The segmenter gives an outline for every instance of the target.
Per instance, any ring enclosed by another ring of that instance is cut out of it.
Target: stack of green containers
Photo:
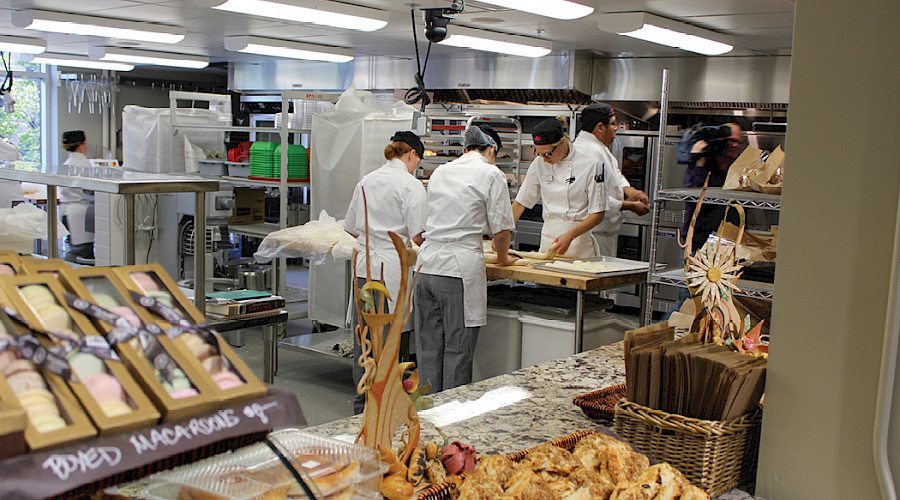
[[[288,145],[287,160],[288,179],[305,179],[309,178],[308,161],[308,154],[306,149],[301,145],[293,145]],[[280,178],[281,174],[281,164],[282,152],[280,143],[275,149],[273,153],[273,177]]]
[[[250,176],[258,177],[271,178],[275,176],[275,164],[273,158],[273,152],[280,146],[273,142],[256,141],[251,145],[249,158],[250,170]]]

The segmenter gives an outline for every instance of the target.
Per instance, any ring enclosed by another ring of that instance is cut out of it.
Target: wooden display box
[[[4,251],[4,253],[0,254],[0,264],[5,264],[11,267],[15,271],[16,275],[21,275],[26,273],[26,271],[23,267],[22,262],[18,255],[11,251]]]
[[[27,419],[25,411],[20,405],[16,396],[4,381],[0,385],[0,461],[25,453],[26,449],[25,436],[25,431],[27,424]]]
[[[37,274],[49,274],[54,277],[61,269],[71,269],[71,265],[67,262],[61,259],[38,259],[30,257],[25,257],[21,259],[21,263],[24,273],[32,275]]]
[[[120,357],[133,373],[135,378],[166,421],[177,420],[209,411],[218,407],[217,388],[208,377],[199,362],[185,349],[178,345],[165,335],[161,335],[156,338],[168,354],[189,379],[200,395],[178,399],[173,398],[156,377],[155,370],[148,359],[137,349],[127,343],[117,344],[115,348]],[[107,267],[88,267],[60,271],[59,282],[77,296],[90,302],[97,304],[94,293],[103,293],[112,297],[117,302],[134,310],[145,324],[150,318],[131,299],[128,288],[115,271]],[[112,330],[112,326],[100,321],[93,321],[98,330],[107,333]]]
[[[108,417],[82,382],[68,382],[69,386],[101,434],[117,432],[134,429],[154,424],[159,420],[160,414],[138,385],[125,366],[119,361],[104,360],[107,372],[118,380],[124,391],[126,402],[132,411],[124,415]],[[65,301],[63,287],[55,277],[45,274],[40,275],[19,276],[7,281],[3,284],[7,295],[13,306],[28,323],[35,326],[42,324],[36,311],[20,291],[21,288],[31,285],[41,285],[47,287],[59,305],[66,309],[73,324],[73,331],[80,336],[100,335],[88,318],[68,306]]]
[[[131,277],[131,273],[143,272],[150,276],[154,279],[161,290],[166,290],[172,297],[179,312],[192,323],[204,323],[208,320],[181,291],[175,282],[159,263],[114,268],[129,289],[141,293],[146,293]],[[221,390],[214,384],[219,401],[259,397],[267,393],[266,386],[255,375],[246,363],[239,357],[217,331],[216,333],[221,355],[230,362],[232,369],[246,382],[242,385],[231,389]],[[139,313],[147,315],[146,321],[154,321],[164,328],[169,327],[168,323],[154,313],[140,307]],[[173,341],[189,354],[189,350],[183,339],[177,338]]]
[[[66,382],[56,375],[48,372],[42,372],[48,391],[54,395],[61,415],[68,425],[64,428],[52,432],[40,433],[26,418],[25,433],[25,441],[30,449],[35,450],[56,446],[95,436],[97,431]],[[4,375],[0,372],[0,400],[12,397],[18,404],[18,399],[12,389],[8,384]],[[7,296],[4,288],[0,285],[0,304],[15,308],[12,300]],[[9,333],[15,336],[24,332],[24,326],[17,331]]]

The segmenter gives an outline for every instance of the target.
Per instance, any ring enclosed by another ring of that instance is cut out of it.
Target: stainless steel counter
[[[71,187],[113,194],[123,195],[125,202],[124,232],[125,236],[125,265],[135,264],[135,194],[184,193],[195,193],[196,234],[206,234],[205,192],[218,191],[220,184],[218,180],[187,174],[154,174],[107,167],[83,167],[64,165],[39,165],[29,162],[0,162],[0,180],[26,182],[47,185],[47,197],[49,257],[57,257],[57,187]],[[195,304],[200,311],[205,313],[205,238],[195,238]]]

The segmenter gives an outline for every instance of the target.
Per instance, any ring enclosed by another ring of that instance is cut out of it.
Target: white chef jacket
[[[87,211],[90,204],[81,188],[61,187],[58,192],[60,217],[66,216],[69,227],[69,240],[72,245],[88,243],[94,240],[93,233],[86,230],[86,223]],[[69,174],[76,175],[83,169],[93,168],[84,153],[70,152],[63,165],[70,167]]]
[[[397,297],[400,279],[400,260],[387,232],[392,231],[400,237],[408,248],[411,238],[423,232],[425,228],[426,206],[426,193],[422,183],[409,173],[405,164],[400,159],[392,159],[379,168],[363,177],[356,186],[344,222],[344,229],[350,233],[358,235],[357,244],[361,250],[356,263],[356,275],[361,278],[367,278],[365,251],[366,205],[368,213],[370,263],[374,279],[381,279],[383,265],[385,285],[391,296],[391,308]],[[365,206],[362,193],[364,188],[366,200]]]
[[[4,180],[0,182],[0,208],[11,208],[14,202],[24,202],[24,198],[20,182]],[[0,160],[11,161],[16,161],[20,158],[18,150],[12,145],[0,139]]]
[[[605,212],[608,208],[606,180],[599,172],[599,161],[593,157],[577,151],[575,147],[570,147],[568,156],[555,164],[546,163],[540,155],[531,163],[516,198],[516,202],[527,208],[533,207],[539,200],[542,204],[542,213],[543,219],[541,251],[546,251],[553,239],[581,222],[591,214]],[[590,232],[575,239],[566,254],[575,257],[585,257],[595,255],[595,250],[590,243]]]
[[[487,162],[478,151],[470,151],[459,158],[437,168],[431,176],[427,192],[427,219],[425,227],[425,242],[419,252],[418,259],[422,273],[461,278],[464,283],[465,327],[478,327],[486,324],[487,304],[485,265],[482,244],[482,235],[486,233],[494,234],[515,228],[510,204],[506,176],[495,166]]]
[[[606,145],[590,132],[580,131],[574,142],[576,149],[582,153],[594,157],[600,161],[601,174],[606,177],[607,197],[607,209],[603,221],[594,228],[595,232],[606,234],[617,234],[623,221],[622,207],[624,199],[624,187],[630,187],[628,180],[622,175],[615,157]]]

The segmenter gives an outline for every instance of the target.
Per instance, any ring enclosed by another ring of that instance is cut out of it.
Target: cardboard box
[[[244,225],[262,223],[265,221],[265,189],[245,187],[234,187],[234,192],[235,206],[233,210],[233,214],[228,221],[230,225]]]
[[[156,337],[162,347],[175,363],[185,374],[199,394],[192,397],[178,399],[172,398],[157,377],[154,366],[141,351],[129,343],[117,344],[114,348],[165,421],[178,420],[218,408],[218,399],[215,393],[218,389],[211,381],[197,360],[165,335]],[[145,324],[150,321],[146,314],[142,314],[143,309],[131,300],[129,289],[113,269],[106,267],[95,268],[87,267],[79,269],[71,269],[62,271],[59,278],[62,284],[77,296],[94,304],[98,303],[96,296],[101,294],[111,297],[116,303],[134,310]],[[105,333],[112,331],[112,326],[101,321],[92,320],[97,329]]]
[[[24,274],[49,274],[55,277],[60,269],[70,269],[71,265],[67,262],[61,259],[40,259],[26,256],[21,258],[21,264]]]
[[[129,289],[143,294],[147,292],[132,278],[132,274],[143,273],[153,279],[159,289],[166,291],[171,295],[174,302],[174,308],[191,323],[196,324],[207,323],[207,320],[186,297],[180,290],[175,282],[159,264],[147,264],[114,268]],[[254,374],[247,364],[239,357],[218,332],[213,332],[219,351],[219,355],[227,359],[231,366],[231,371],[235,372],[245,383],[237,387],[225,390],[220,389],[212,380],[208,374],[206,378],[214,386],[215,394],[220,402],[238,399],[245,399],[259,397],[267,393],[266,387]],[[138,308],[138,312],[146,322],[155,322],[164,329],[172,325],[158,315],[144,308]],[[185,342],[185,336],[180,336],[173,341],[176,346],[180,348],[192,359],[196,360]]]
[[[24,409],[20,406],[16,397],[4,382],[0,387],[0,461],[19,455],[24,454],[26,450],[25,431],[27,424],[27,418]]]
[[[109,417],[81,381],[67,382],[69,387],[101,434],[125,431],[153,424],[159,420],[159,413],[138,385],[121,361],[103,360],[106,372],[118,381],[124,392],[126,402],[132,411],[123,415]],[[71,321],[71,330],[79,337],[100,335],[90,320],[85,316],[67,305],[64,296],[64,290],[57,278],[48,274],[21,276],[6,280],[2,285],[9,301],[26,322],[33,326],[43,325],[43,321],[38,312],[24,295],[19,291],[29,286],[42,286],[47,288],[53,296],[57,304],[65,309]],[[51,345],[50,339],[40,339],[47,345]],[[65,383],[61,378],[60,383]]]

